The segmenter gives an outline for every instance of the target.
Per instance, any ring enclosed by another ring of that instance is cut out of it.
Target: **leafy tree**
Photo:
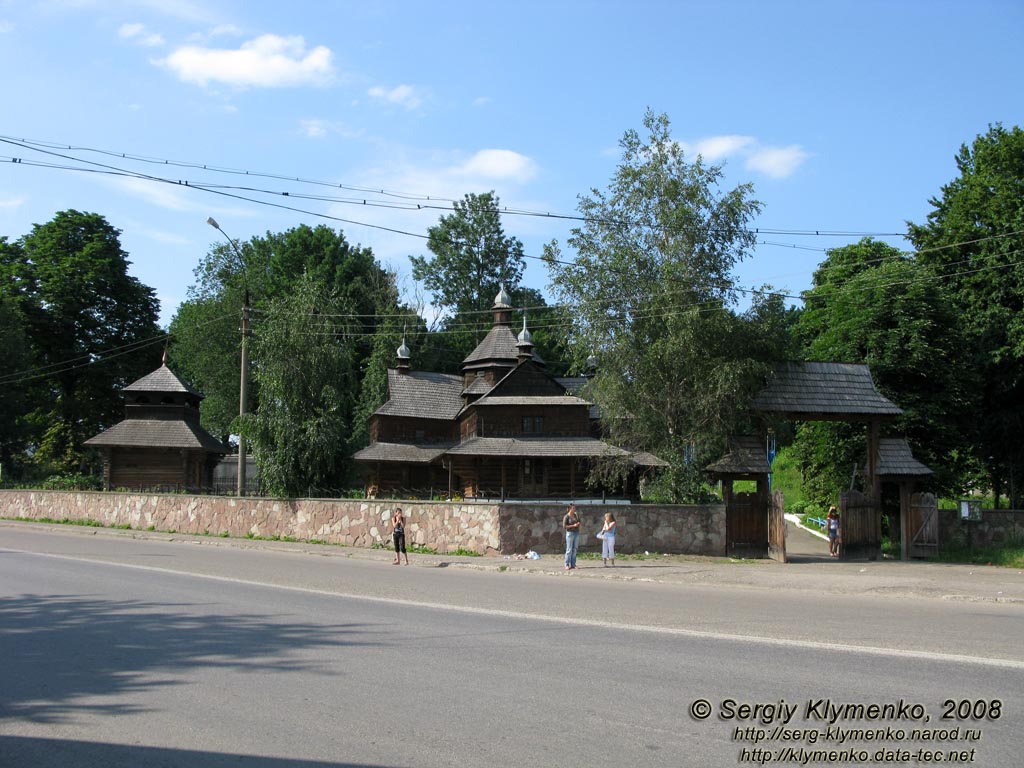
[[[369,443],[369,417],[387,400],[387,369],[395,366],[397,348],[405,338],[409,347],[416,349],[414,362],[418,362],[417,367],[430,369],[429,364],[423,365],[425,356],[430,356],[426,324],[422,317],[411,308],[399,305],[397,286],[393,284],[390,290],[378,292],[377,326],[371,340],[371,353],[364,359],[358,400],[356,404],[349,446],[353,453]]]
[[[467,194],[462,201],[455,201],[453,213],[441,217],[438,224],[428,229],[427,247],[434,257],[411,256],[413,277],[433,293],[433,306],[454,314],[489,310],[502,284],[509,290],[519,284],[525,267],[522,243],[515,237],[506,236],[501,223],[499,198],[493,191],[482,194]]]
[[[347,439],[351,431],[355,387],[354,382],[352,324],[339,318],[352,310],[325,281],[306,273],[299,278],[289,294],[269,301],[254,346],[254,357],[258,362],[253,376],[262,394],[259,410],[247,416],[242,427],[251,441],[264,486],[272,495],[293,496],[338,489],[347,474]]]
[[[905,411],[892,428],[894,434],[907,437],[918,458],[935,471],[934,485],[939,492],[960,493],[970,467],[977,382],[971,371],[950,366],[949,361],[963,359],[968,350],[959,317],[941,283],[935,281],[931,270],[889,245],[867,238],[854,245],[832,249],[814,274],[812,289],[804,293],[805,307],[797,327],[808,360],[868,363],[878,390]],[[864,465],[864,426],[818,422],[801,425],[794,448],[804,469],[811,496],[823,503],[848,486],[853,465]]]
[[[976,417],[981,433],[976,453],[983,459],[996,497],[1010,487],[1014,496],[1010,503],[1018,509],[1024,502],[1024,442],[1019,438],[1024,430],[1024,261],[1021,257],[1024,234],[1024,132],[1018,126],[1008,130],[997,123],[969,144],[962,145],[955,159],[959,175],[941,188],[941,195],[930,200],[932,208],[924,224],[909,224],[909,236],[918,250],[918,261],[934,270],[945,285],[968,333],[970,356],[961,359],[960,371],[972,370],[981,377],[981,405]]]
[[[325,226],[300,226],[281,233],[269,233],[238,244],[238,251],[226,242],[215,245],[194,271],[196,282],[170,325],[175,343],[170,352],[174,367],[206,394],[201,418],[205,427],[222,438],[238,430],[235,421],[239,412],[240,317],[244,291],[249,289],[254,336],[259,337],[266,307],[289,296],[299,282],[307,278],[323,286],[344,307],[352,326],[352,364],[360,372],[371,350],[379,309],[395,291],[394,275],[381,268],[369,249],[349,244],[343,234]],[[250,396],[250,410],[258,408],[262,398],[255,376]],[[356,398],[360,379],[351,379]],[[254,354],[250,356],[254,367],[261,363]]]
[[[433,293],[432,305],[445,314],[437,328],[439,335],[430,340],[436,369],[457,372],[461,362],[492,327],[490,311],[494,299],[503,285],[512,295],[522,294],[519,299],[536,299],[536,295],[527,295],[517,288],[525,268],[522,243],[517,238],[506,235],[501,222],[499,197],[493,191],[483,194],[467,194],[462,201],[455,201],[453,213],[441,217],[438,224],[428,229],[427,247],[434,256],[410,256],[413,277]]]
[[[29,419],[35,426],[35,461],[56,470],[75,471],[83,464],[82,442],[123,417],[122,387],[159,365],[160,348],[146,342],[159,338],[158,303],[153,290],[128,274],[129,261],[118,240],[120,232],[99,215],[71,210],[58,213],[51,222],[34,226],[31,233],[0,249],[3,260],[3,273],[13,281],[8,295],[13,294],[19,305],[34,364],[44,373],[29,391],[31,413]],[[118,350],[116,354],[100,355],[109,350]]]
[[[14,298],[0,294],[0,394],[0,464],[6,477],[24,458],[25,441],[27,436],[25,385],[25,377],[30,376],[24,372],[32,366],[27,348],[21,313]]]
[[[672,463],[670,481],[675,499],[700,499],[702,471],[708,460],[719,457],[726,435],[735,429],[745,401],[755,390],[763,362],[783,352],[755,344],[754,322],[758,315],[774,315],[781,302],[765,300],[746,316],[736,315],[733,270],[755,241],[748,225],[760,208],[749,184],[720,192],[722,168],[686,159],[680,145],[671,138],[668,117],[648,111],[644,119],[647,138],[630,129],[621,140],[623,158],[605,193],[596,189],[579,198],[579,210],[586,220],[567,240],[577,253],[571,264],[562,262],[557,242],[545,248],[555,294],[573,312],[572,343],[576,370],[583,370],[587,356],[595,355],[600,363],[590,391],[602,410],[606,430],[614,443],[653,451]],[[622,470],[610,465],[604,475]]]

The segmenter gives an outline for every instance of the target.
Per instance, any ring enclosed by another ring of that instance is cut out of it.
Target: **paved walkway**
[[[599,557],[583,555],[575,571],[565,572],[561,554],[542,555],[540,560],[519,560],[509,556],[472,557],[440,555],[409,555],[412,567],[442,567],[542,577],[604,579],[710,588],[735,588],[804,591],[817,594],[881,595],[935,599],[998,602],[1015,608],[1024,607],[1024,570],[982,566],[942,564],[919,561],[838,561],[827,557],[827,543],[791,523],[787,527],[787,550],[792,553],[792,561],[784,565],[767,559],[735,560],[730,558],[668,555],[646,557],[621,556],[614,567],[604,567]],[[170,541],[188,541],[213,546],[276,549],[390,564],[394,554],[386,550],[172,534],[92,528],[85,530],[70,526],[0,521],[0,528],[11,525],[45,528],[58,532],[131,537]]]

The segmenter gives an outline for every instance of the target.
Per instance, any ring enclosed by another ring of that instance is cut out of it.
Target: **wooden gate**
[[[776,490],[772,495],[768,524],[768,541],[769,557],[783,563],[787,562],[785,542],[786,524],[784,513],[783,492]]]
[[[864,558],[875,560],[881,558],[881,519],[879,506],[870,498],[857,490],[840,493],[840,517],[839,548],[840,558]]]
[[[761,495],[755,492],[742,492],[729,495],[726,501],[727,554],[742,557],[764,557],[768,548],[768,515]]]
[[[938,522],[937,501],[935,495],[928,493],[918,493],[911,496],[909,512],[909,530],[911,534],[909,557],[931,557],[936,555],[938,551]]]

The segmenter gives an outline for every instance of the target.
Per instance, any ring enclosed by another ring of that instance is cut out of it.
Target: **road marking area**
[[[497,609],[376,596],[263,582],[209,574],[201,574],[161,567],[114,562],[101,559],[1,548],[0,551],[55,559],[98,564],[114,567],[248,586],[397,606],[429,609],[490,617],[537,621],[584,627],[781,647],[782,648],[847,653],[938,662],[968,664],[1024,671],[1024,661],[1018,660],[880,647],[729,633],[652,625],[633,624]]]

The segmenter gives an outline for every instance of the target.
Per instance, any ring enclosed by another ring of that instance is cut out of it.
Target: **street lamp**
[[[244,287],[244,297],[241,324],[241,359],[240,382],[240,399],[239,414],[243,418],[248,409],[248,387],[249,371],[247,347],[246,339],[252,333],[249,329],[249,303],[250,299],[244,259],[235,241],[230,238],[213,218],[209,217],[206,222],[223,234],[230,245],[238,260],[241,271]],[[239,428],[239,434],[237,480],[236,496],[240,497],[245,493],[246,485],[246,444],[243,430]]]

